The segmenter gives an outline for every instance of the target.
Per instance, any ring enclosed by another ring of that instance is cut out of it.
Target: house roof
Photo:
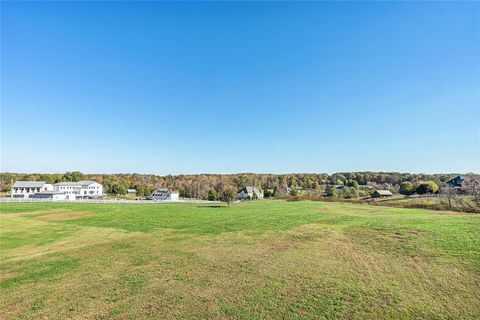
[[[164,192],[172,194],[173,193],[178,193],[178,191],[169,189],[167,188],[159,188],[155,189],[152,193],[152,194],[158,192]]]
[[[447,183],[452,182],[457,180],[461,180],[462,181],[466,179],[466,177],[462,175],[457,175],[459,176],[456,176],[453,178],[447,181]]]
[[[83,181],[73,182],[64,182],[56,183],[53,185],[60,186],[86,186],[90,185],[94,183],[96,183],[96,181],[84,180]]]
[[[244,188],[248,194],[257,193],[261,193],[261,191],[255,187],[249,186],[248,186]]]
[[[381,195],[393,195],[393,193],[388,190],[376,190],[375,192]]]
[[[39,188],[43,187],[46,183],[46,181],[16,181],[13,186],[13,187],[18,188]]]

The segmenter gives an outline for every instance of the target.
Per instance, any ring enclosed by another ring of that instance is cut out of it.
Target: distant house
[[[11,198],[28,198],[37,193],[43,191],[52,191],[54,187],[52,184],[49,184],[44,181],[16,181],[11,188]]]
[[[136,189],[127,189],[127,193],[130,194],[136,194],[137,190],[136,192]]]
[[[154,190],[150,196],[148,198],[151,200],[155,200],[174,201],[178,201],[179,199],[179,192],[165,188],[159,188],[155,190]]]
[[[83,180],[84,181],[72,182],[64,182],[56,183],[52,186],[54,191],[66,194],[68,199],[88,199],[99,198],[103,197],[103,186],[95,181]]]
[[[469,180],[468,177],[461,175],[459,175],[450,180],[446,182],[446,186],[447,185],[456,189],[461,190],[465,189],[467,187],[466,184],[467,184]]]
[[[371,197],[374,198],[386,197],[393,196],[392,192],[391,192],[388,190],[377,190],[372,193]]]
[[[250,186],[246,187],[245,187],[238,192],[237,194],[237,198],[241,200],[256,199],[263,199],[264,197],[263,191],[258,189],[258,188]]]

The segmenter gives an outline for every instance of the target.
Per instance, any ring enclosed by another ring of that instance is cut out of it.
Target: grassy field
[[[0,319],[6,319],[146,319],[170,318],[237,319],[420,319],[478,319],[480,312],[480,215],[339,203],[311,202],[257,201],[234,205],[230,207],[188,204],[156,204],[134,205],[124,204],[2,203],[0,219]]]

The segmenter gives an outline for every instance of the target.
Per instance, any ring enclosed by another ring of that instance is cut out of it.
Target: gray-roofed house
[[[237,193],[237,198],[241,200],[256,199],[263,199],[264,197],[263,191],[258,189],[258,188],[252,186],[248,186],[243,188]]]
[[[371,197],[374,198],[386,197],[393,196],[393,193],[391,191],[387,190],[376,190],[376,191],[372,193]]]
[[[179,192],[174,190],[172,190],[165,188],[157,188],[159,189],[155,189],[152,193],[148,198],[148,199],[152,200],[173,201],[178,201],[179,199]]]
[[[11,188],[11,198],[30,198],[33,194],[44,191],[53,191],[53,186],[45,181],[16,181]]]
[[[461,175],[459,175],[455,177],[446,182],[447,185],[455,189],[455,190],[462,191],[466,188],[469,181],[470,181],[469,177]]]

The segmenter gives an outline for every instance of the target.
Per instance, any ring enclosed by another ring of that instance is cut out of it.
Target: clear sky
[[[130,172],[165,174],[259,172],[271,173],[356,171],[445,172],[480,171],[480,3],[407,2],[309,2],[302,3],[247,2],[177,3],[139,2],[1,2],[1,171],[32,172],[60,172],[75,170],[91,173]]]

